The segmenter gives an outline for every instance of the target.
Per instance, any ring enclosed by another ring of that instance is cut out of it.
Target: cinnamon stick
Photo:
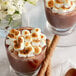
[[[51,73],[50,73],[51,72],[51,65],[50,65],[50,62],[49,63],[45,73],[45,76],[51,76]],[[46,55],[48,54],[48,50],[51,43],[51,41],[48,39],[46,40],[46,44],[47,44]],[[49,60],[50,61],[50,60]],[[44,75],[43,76],[44,76]]]
[[[46,70],[45,75],[46,76],[51,76],[51,63],[50,60]]]
[[[48,53],[49,54],[47,54],[42,66],[41,67],[41,68],[37,76],[43,76],[46,71],[50,58],[52,56],[53,52],[54,51],[56,46],[58,42],[60,37],[57,35],[55,35],[49,48]]]
[[[50,63],[51,58],[50,58],[47,68],[45,74],[45,76],[51,76],[51,61]],[[51,41],[49,40],[47,40],[47,48],[46,52],[48,55],[48,50],[51,43]]]

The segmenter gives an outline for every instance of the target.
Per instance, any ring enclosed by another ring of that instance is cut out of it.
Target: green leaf
[[[9,10],[7,9],[3,10],[5,11]]]
[[[26,1],[28,0],[23,0]]]
[[[32,2],[28,2],[31,4],[36,5],[36,4]]]
[[[26,0],[31,4],[36,5],[37,1]]]
[[[9,23],[8,23],[9,25],[12,21],[13,20],[11,16],[9,19]]]
[[[19,14],[19,11],[15,11],[14,15],[15,14]]]

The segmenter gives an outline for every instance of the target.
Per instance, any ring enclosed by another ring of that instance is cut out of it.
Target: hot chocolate
[[[74,0],[45,0],[44,2],[45,6],[46,16],[49,23],[54,27],[60,29],[66,29],[70,28],[76,24],[76,2],[75,4],[76,1]]]
[[[42,34],[40,29],[38,28],[21,28],[17,29],[14,29],[10,30],[9,34],[7,36],[5,42],[6,40],[5,44],[6,48],[9,61],[13,69],[18,72],[26,74],[27,73],[33,72],[37,70],[43,61],[45,57],[46,47],[46,36],[43,34]]]

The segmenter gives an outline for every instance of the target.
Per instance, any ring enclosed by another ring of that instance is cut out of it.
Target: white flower
[[[9,1],[3,1],[1,5],[2,7],[2,9],[7,9],[9,7],[10,3]]]
[[[23,7],[17,7],[17,11],[18,10],[21,15],[22,13]]]
[[[7,13],[10,15],[14,14],[16,9],[16,7],[14,6],[10,6],[8,9]]]
[[[11,15],[12,19],[14,20],[19,19],[22,14],[23,10],[25,10],[24,7],[24,5],[26,1],[22,0],[0,0],[0,18],[1,20],[6,19],[7,16]],[[39,0],[27,0],[27,2],[32,3],[30,4],[34,4]],[[18,11],[17,13],[15,12]]]
[[[22,1],[24,0],[18,0],[17,5],[22,6],[24,2]]]
[[[18,0],[17,5],[16,3],[17,9],[21,15],[22,13],[24,2],[23,0]]]

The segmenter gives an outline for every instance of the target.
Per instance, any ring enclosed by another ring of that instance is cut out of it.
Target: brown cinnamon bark
[[[51,61],[50,63],[51,59],[52,58],[50,58],[48,66],[45,73],[45,76],[51,76]],[[51,41],[49,40],[47,40],[47,49],[46,53],[49,54],[47,53],[49,48],[49,47],[51,43]]]
[[[51,76],[51,72],[52,74],[51,69],[51,62],[49,60],[49,63],[45,73],[45,76]]]
[[[49,48],[48,53],[49,54],[47,54],[42,66],[41,67],[41,68],[37,76],[43,76],[46,71],[50,58],[52,56],[53,52],[54,51],[56,46],[58,42],[60,37],[57,35],[55,35]]]

